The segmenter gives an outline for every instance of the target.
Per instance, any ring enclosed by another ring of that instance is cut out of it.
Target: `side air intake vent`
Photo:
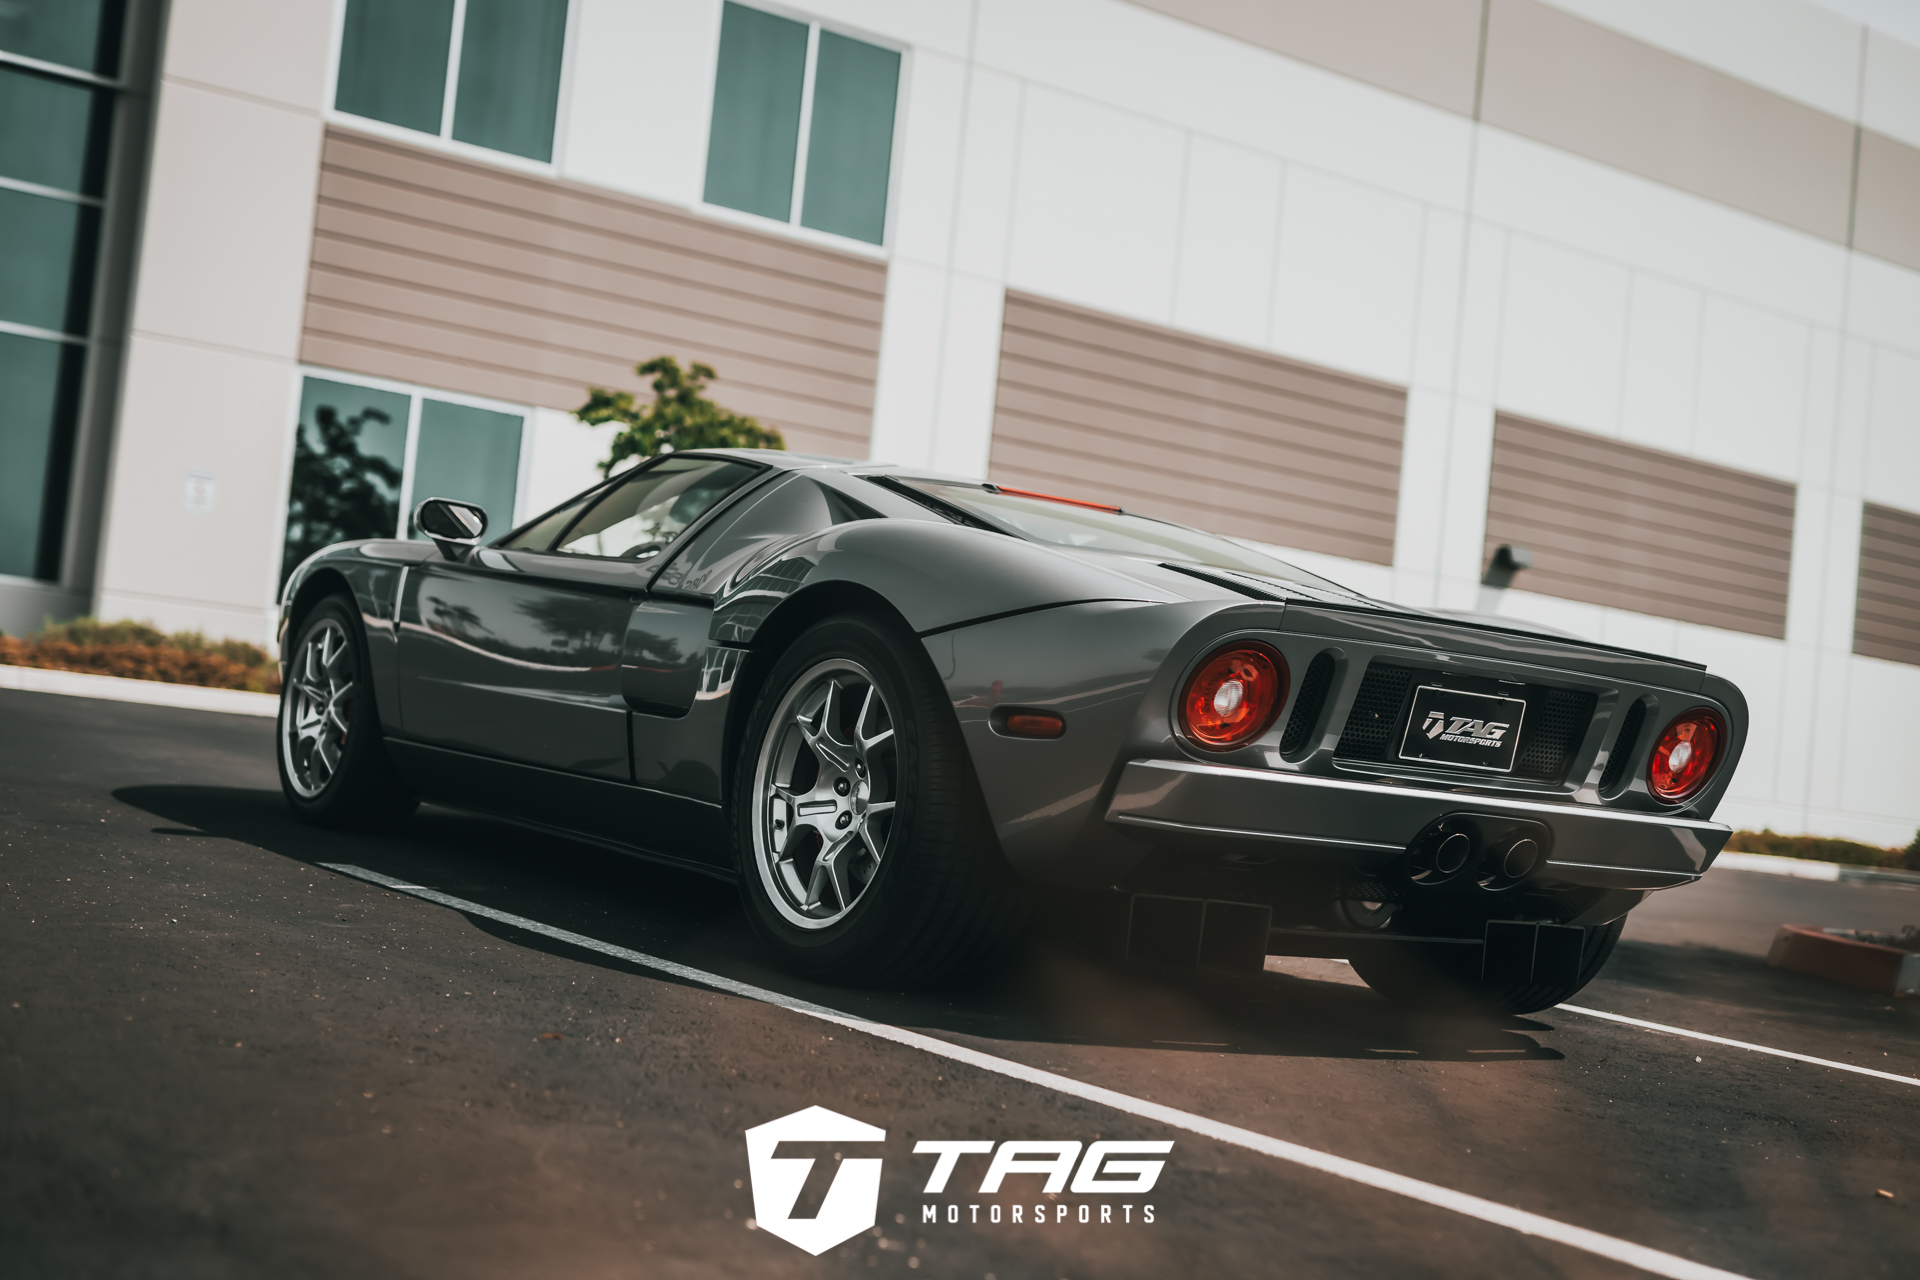
[[[1612,795],[1623,781],[1635,750],[1645,717],[1646,703],[1637,699],[1626,713],[1601,780],[1600,789],[1603,795]]]
[[[1322,652],[1312,659],[1302,677],[1299,692],[1281,739],[1280,749],[1282,756],[1291,756],[1305,746],[1319,716],[1332,683],[1336,660],[1330,652]]]

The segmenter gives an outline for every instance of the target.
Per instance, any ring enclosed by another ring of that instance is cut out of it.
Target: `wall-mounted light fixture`
[[[1503,590],[1511,586],[1515,573],[1531,568],[1534,562],[1533,553],[1528,549],[1503,543],[1493,554],[1482,581],[1482,585],[1498,590]]]

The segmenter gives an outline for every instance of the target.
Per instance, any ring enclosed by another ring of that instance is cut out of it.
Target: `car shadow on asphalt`
[[[1234,1055],[1491,1063],[1564,1058],[1533,1035],[1551,1028],[1532,1019],[1429,1016],[1398,1009],[1358,984],[1276,972],[1239,975],[1151,967],[1109,960],[1044,928],[1037,929],[1021,956],[964,988],[916,992],[825,985],[776,970],[752,934],[731,884],[473,814],[426,806],[393,834],[346,833],[313,828],[294,819],[277,790],[181,785],[144,785],[116,789],[114,798],[163,821],[156,834],[230,840],[307,865],[348,864],[581,935],[870,1019],[919,1030],[1007,1056],[1022,1057],[1022,1045],[1078,1045]],[[471,913],[472,925],[504,942],[618,972],[690,986],[698,984]]]

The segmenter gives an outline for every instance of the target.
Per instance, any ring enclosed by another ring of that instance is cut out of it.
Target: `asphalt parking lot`
[[[1274,961],[1256,978],[1122,971],[1044,942],[990,990],[931,996],[808,987],[767,967],[724,885],[445,810],[425,809],[395,837],[344,836],[300,827],[279,800],[268,720],[0,691],[0,1228],[8,1274],[24,1276],[997,1276],[1620,1276],[1645,1274],[1617,1251],[1576,1247],[1017,1077],[1048,1072],[1669,1255],[1749,1277],[1912,1276],[1920,1262],[1920,1086],[1569,1012],[1484,1021],[1413,1018],[1384,1004],[1335,961]],[[1719,871],[1636,912],[1615,959],[1578,1006],[1905,1077],[1920,1075],[1920,1006],[1766,968],[1772,928],[1785,921],[1891,929],[1920,921],[1920,891]],[[886,1129],[878,1227],[815,1258],[754,1227],[743,1129],[816,1104]],[[1126,1222],[1078,1222],[1079,1195],[1046,1196],[1036,1175],[1015,1175],[1008,1196],[978,1196],[965,1162],[945,1196],[922,1193],[932,1163],[916,1140],[1172,1139],[1164,1174]],[[1008,1065],[988,1070],[324,867],[344,864],[525,920],[922,1034]],[[969,1221],[970,1205],[1025,1203],[1028,1221]]]

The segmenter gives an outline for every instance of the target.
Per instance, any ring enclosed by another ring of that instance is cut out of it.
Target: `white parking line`
[[[1677,1027],[1568,1004],[1560,1004],[1557,1009],[1664,1033],[1713,1043],[1873,1077],[1903,1084],[1920,1086],[1920,1078],[1885,1072],[1837,1061],[1819,1058],[1757,1044],[1735,1040]]]
[[[1241,1147],[1328,1174],[1678,1280],[1745,1280],[1741,1276],[1664,1252],[1252,1131],[980,1052],[927,1035],[870,1020],[514,915],[348,864],[321,864],[325,868],[429,901],[735,995],[759,1001],[944,1058],[1089,1101],[1154,1122]]]

